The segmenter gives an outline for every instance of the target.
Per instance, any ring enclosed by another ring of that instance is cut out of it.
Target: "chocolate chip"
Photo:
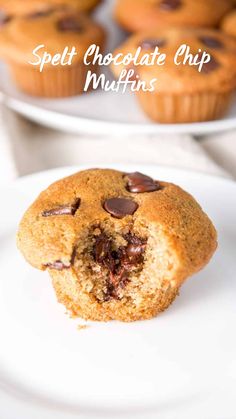
[[[133,200],[125,198],[110,198],[112,199],[107,199],[104,203],[104,209],[114,217],[120,219],[126,216],[127,215],[133,215],[134,213],[138,208],[138,204],[133,201]]]
[[[53,269],[61,271],[61,270],[68,269],[71,267],[71,264],[67,265],[62,262],[63,261],[58,260],[57,261],[50,263],[49,263],[45,265],[44,266],[50,269]]]
[[[108,270],[108,276],[106,286],[106,291],[104,292],[103,301],[110,301],[111,298],[120,299],[119,290],[124,288],[129,281],[129,272],[143,262],[143,256],[146,246],[146,239],[142,239],[130,233],[124,235],[124,239],[128,242],[126,246],[121,246],[115,251],[113,241],[104,233],[102,233],[98,236],[96,236],[92,254],[95,262],[104,267]]]
[[[53,9],[46,9],[48,10],[44,10],[32,13],[26,16],[30,19],[37,19],[43,17],[49,16],[53,11]]]
[[[129,263],[139,263],[143,260],[139,257],[145,252],[147,241],[129,233],[124,236],[124,237],[128,244],[125,249],[125,253],[128,258]]]
[[[67,16],[69,17],[64,17],[59,20],[58,19],[57,26],[58,30],[61,31],[69,31],[82,32],[83,30],[83,28],[80,22],[72,16]]]
[[[137,82],[138,76],[138,71],[137,66],[133,65],[130,65],[126,67],[126,69],[127,75],[129,71],[132,70],[133,70],[133,74],[131,75],[129,75],[129,79],[130,81],[134,81]]]
[[[114,256],[112,255],[111,248],[111,240],[103,233],[96,238],[96,241],[94,247],[94,257],[96,262],[99,263],[105,263],[110,270],[112,270],[114,265],[113,260],[114,262]],[[109,262],[112,261],[111,263]]]
[[[148,38],[150,39],[145,39],[138,45],[143,49],[153,49],[157,47],[162,47],[166,44],[166,40],[162,38]]]
[[[215,70],[220,67],[220,63],[211,55],[210,60],[209,62],[203,64],[201,72],[207,74]],[[200,55],[199,53],[199,58],[201,58],[202,52]]]
[[[145,250],[146,245],[144,244],[137,245],[131,244],[129,244],[126,249],[126,252],[129,257],[135,257],[135,258],[144,252]]]
[[[207,36],[203,36],[199,37],[200,42],[201,42],[206,46],[210,48],[217,49],[219,49],[223,47],[223,46],[222,42],[218,39],[213,37]]]
[[[7,23],[11,20],[11,17],[5,14],[6,13],[2,10],[0,10],[0,27],[4,26]]]
[[[119,298],[115,290],[115,288],[112,284],[108,282],[106,285],[106,291],[104,292],[102,301],[104,302],[108,302],[111,301],[112,298],[119,299]]]
[[[161,189],[161,185],[156,181],[155,181],[150,177],[138,172],[134,172],[127,175],[128,182],[127,185],[127,190],[132,193],[136,193],[151,192],[156,191]]]
[[[139,237],[133,234],[129,233],[128,233],[124,235],[124,239],[129,243],[136,245],[140,245],[148,243],[147,242],[147,240]]]
[[[160,4],[160,8],[163,10],[169,11],[170,10],[175,10],[182,6],[182,1],[180,0],[162,0]]]
[[[71,204],[61,205],[57,207],[50,209],[51,210],[46,210],[42,212],[42,216],[45,217],[61,215],[74,215],[78,209],[81,201],[79,197],[78,200],[77,198],[73,204]]]

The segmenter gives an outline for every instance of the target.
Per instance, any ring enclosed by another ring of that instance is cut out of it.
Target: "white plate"
[[[236,99],[229,113],[225,118],[220,120],[201,123],[179,124],[163,124],[153,123],[148,120],[139,107],[134,96],[127,91],[125,94],[119,93],[99,91],[88,93],[82,96],[58,100],[38,99],[23,94],[17,90],[14,84],[9,78],[4,66],[0,66],[0,90],[6,94],[6,101],[8,106],[25,116],[39,123],[58,129],[74,132],[79,132],[83,131],[97,134],[98,133],[108,134],[115,133],[137,134],[148,133],[189,133],[199,135],[227,130],[236,128]],[[124,33],[121,32],[112,19],[112,13],[114,5],[114,0],[104,0],[104,4],[97,10],[97,19],[106,27],[108,34],[108,50],[113,51],[115,47],[124,39]],[[109,78],[113,77],[108,73]]]
[[[236,269],[235,256],[236,224],[235,220],[236,198],[236,184],[231,181],[195,173],[159,167],[142,166],[138,169],[156,178],[174,181],[182,186],[196,197],[213,220],[219,233],[219,249],[207,268],[187,281],[182,287],[180,295],[168,310],[153,320],[125,324],[116,322],[102,323],[89,323],[90,328],[78,330],[79,319],[70,319],[65,313],[65,309],[57,303],[48,274],[34,269],[25,262],[15,247],[15,234],[18,222],[23,212],[41,190],[51,182],[76,170],[72,168],[50,171],[23,178],[9,187],[1,188],[2,203],[0,207],[0,328],[1,332],[0,355],[0,419],[36,419],[109,418],[114,417],[147,419],[232,419],[236,417],[235,393],[236,385],[236,340],[235,329],[236,313],[235,294],[236,288],[235,273]],[[135,167],[125,166],[122,170],[133,171]]]

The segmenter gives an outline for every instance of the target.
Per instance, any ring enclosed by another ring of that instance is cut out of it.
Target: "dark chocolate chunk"
[[[48,263],[44,266],[50,269],[53,269],[61,271],[61,270],[68,269],[71,267],[71,264],[67,265],[65,265],[62,261],[58,260],[57,261],[50,263]]]
[[[223,46],[222,42],[218,39],[214,37],[206,36],[203,36],[199,37],[200,42],[201,42],[206,46],[210,48],[217,49],[219,49],[223,47]]]
[[[207,74],[219,68],[220,67],[220,63],[211,55],[210,60],[209,62],[203,64],[201,72]]]
[[[103,264],[111,271],[115,270],[114,269],[115,263],[115,258],[112,252],[112,244],[110,239],[103,233],[96,238],[96,241],[94,247],[94,255],[95,261],[98,263]]]
[[[131,70],[133,70],[133,71],[132,75],[129,75],[129,80],[132,81],[137,82],[139,76],[138,75],[138,70],[137,66],[133,65],[130,65],[126,67],[127,76],[129,72]]]
[[[6,13],[2,10],[0,10],[0,27],[4,26],[7,23],[11,20],[11,18],[8,14],[7,16]]]
[[[77,198],[73,204],[71,204],[61,205],[57,207],[50,209],[51,210],[46,210],[42,212],[42,216],[45,217],[61,215],[74,215],[78,209],[81,201],[79,197],[78,200]]]
[[[104,209],[114,217],[117,218],[121,219],[127,215],[133,215],[134,213],[138,208],[138,204],[133,201],[133,200],[126,198],[109,198],[111,199],[107,199],[104,203]]]
[[[162,0],[159,7],[163,10],[169,11],[178,9],[178,8],[182,6],[182,1],[180,0]]]
[[[144,244],[137,245],[133,244],[129,244],[126,249],[126,254],[127,252],[128,257],[132,258],[135,257],[140,256],[145,250],[146,245]]]
[[[49,16],[53,11],[53,9],[46,9],[48,10],[43,10],[32,13],[26,16],[30,19],[37,19],[43,17]]]
[[[147,240],[139,237],[131,233],[128,233],[124,235],[124,239],[129,243],[137,245],[144,244],[146,244]]]
[[[166,40],[162,38],[147,38],[140,42],[139,46],[143,49],[153,49],[157,47],[162,47],[166,44]]]
[[[57,23],[57,27],[59,31],[70,31],[81,32],[83,31],[83,27],[79,21],[75,18],[72,16],[68,16],[60,19]]]
[[[97,263],[102,263],[105,259],[106,258],[110,248],[110,241],[107,236],[103,233],[96,238],[96,240],[94,248],[94,256]]]
[[[126,263],[137,264],[135,263],[140,263],[143,259],[142,255],[145,252],[147,241],[129,233],[124,236],[124,237],[128,244],[125,249],[125,259]]]
[[[127,189],[129,192],[136,193],[151,192],[156,191],[161,189],[161,188],[160,184],[156,181],[155,181],[150,177],[138,172],[134,172],[127,175],[128,182],[127,185]]]
[[[115,289],[113,285],[109,282],[107,282],[106,287],[106,291],[104,292],[102,301],[104,302],[108,302],[111,301],[112,298],[119,299],[119,298],[116,292],[115,293]]]
[[[110,301],[112,298],[119,299],[119,289],[123,289],[129,281],[129,272],[143,262],[143,256],[146,246],[146,239],[142,239],[130,233],[124,235],[124,239],[128,242],[126,246],[122,246],[115,250],[113,248],[114,246],[112,240],[104,233],[102,233],[95,238],[95,242],[92,253],[95,261],[100,265],[104,267],[108,270],[108,275],[106,287],[106,291],[103,297],[103,301]]]

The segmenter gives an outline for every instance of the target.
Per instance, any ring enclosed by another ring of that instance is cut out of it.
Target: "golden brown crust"
[[[33,13],[38,13],[53,9],[58,9],[62,8],[65,10],[74,10],[80,12],[87,12],[92,10],[96,6],[100,3],[100,0],[39,0],[0,0],[0,9],[8,16],[12,17],[27,16]]]
[[[236,37],[236,10],[234,10],[227,14],[223,20],[221,25],[221,29],[227,34],[231,36]]]
[[[73,13],[65,11],[56,11],[51,13],[33,18],[24,17],[11,20],[2,27],[0,33],[0,55],[5,59],[14,63],[18,63],[27,67],[35,69],[29,62],[34,62],[39,59],[32,55],[34,49],[41,45],[45,45],[36,52],[41,57],[46,52],[53,56],[56,54],[62,54],[65,48],[68,47],[68,53],[75,46],[77,54],[73,58],[73,64],[83,61],[84,55],[91,43],[95,43],[103,48],[105,33],[102,27],[88,16],[80,13]],[[60,30],[59,24],[64,19],[71,19],[78,25],[79,30]],[[52,67],[52,63],[47,63],[44,68],[43,71],[49,67],[55,70],[58,66]]]
[[[233,2],[230,0],[196,0],[186,0],[176,8],[162,8],[161,4],[164,0],[117,0],[115,10],[115,17],[118,23],[127,30],[131,32],[137,32],[141,30],[159,27],[197,27],[213,27],[217,26],[222,18],[233,6]]]
[[[127,176],[123,173],[108,169],[93,169],[80,172],[56,182],[43,191],[26,212],[20,224],[17,239],[17,244],[27,261],[37,269],[48,269],[59,301],[75,314],[86,319],[107,321],[113,319],[128,321],[150,318],[168,307],[178,293],[180,286],[185,279],[205,266],[216,249],[216,232],[212,223],[193,197],[176,185],[160,181],[161,189],[152,192],[136,193],[127,191]],[[140,236],[148,233],[149,258],[146,262],[142,281],[137,277],[126,286],[128,292],[120,299],[98,300],[94,294],[86,291],[84,272],[73,260],[77,248],[86,242],[89,232],[95,226],[104,226],[111,234],[115,231],[121,234],[128,231]],[[104,200],[116,197],[130,198],[138,204],[136,212],[121,219],[112,217],[103,207]],[[53,209],[76,204],[75,214],[44,216]],[[155,258],[162,258],[168,260],[160,277],[154,278],[163,267],[156,265]],[[61,270],[55,269],[55,261],[60,261],[66,268]],[[150,264],[154,256],[154,266]]]

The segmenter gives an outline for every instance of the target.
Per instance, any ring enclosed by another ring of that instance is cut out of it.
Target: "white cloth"
[[[127,137],[122,136],[99,136],[73,135],[52,130],[36,125],[24,119],[3,105],[0,110],[0,185],[19,176],[56,167],[72,165],[86,164],[94,167],[98,164],[106,164],[108,167],[115,163],[129,164],[127,163],[165,165],[199,171],[210,174],[236,178],[236,132],[228,132],[223,134],[206,137],[197,140],[188,135],[159,135]]]

